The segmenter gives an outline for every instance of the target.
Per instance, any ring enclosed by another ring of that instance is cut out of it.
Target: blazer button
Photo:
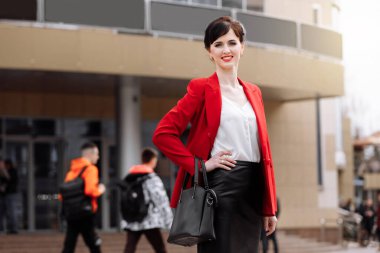
[[[208,131],[208,135],[207,133],[208,137],[211,137],[211,135]]]

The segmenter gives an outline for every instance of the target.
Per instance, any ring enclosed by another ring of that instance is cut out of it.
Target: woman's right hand
[[[231,170],[231,168],[235,167],[236,161],[229,156],[233,155],[231,151],[220,151],[212,157],[207,161],[205,163],[206,171],[208,172],[212,171],[217,168],[219,168],[227,170]]]

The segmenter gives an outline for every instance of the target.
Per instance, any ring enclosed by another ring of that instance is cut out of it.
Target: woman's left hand
[[[276,216],[271,216],[273,217],[264,217],[263,220],[264,224],[264,228],[266,232],[266,236],[268,236],[274,232],[276,228],[277,220]]]

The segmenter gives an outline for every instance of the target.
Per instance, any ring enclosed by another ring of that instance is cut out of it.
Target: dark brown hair
[[[149,163],[153,158],[158,157],[158,153],[155,149],[151,148],[147,147],[149,148],[144,148],[142,151],[141,157],[142,161],[142,163]]]
[[[88,142],[84,143],[81,147],[81,151],[83,151],[87,149],[90,149],[97,148],[97,145],[95,143],[91,142]]]
[[[245,31],[243,25],[238,21],[228,16],[222,16],[211,22],[208,26],[205,31],[204,42],[205,48],[208,50],[213,42],[217,40],[220,37],[228,33],[230,29],[232,29],[237,37],[238,37],[241,43],[243,43],[245,34]]]

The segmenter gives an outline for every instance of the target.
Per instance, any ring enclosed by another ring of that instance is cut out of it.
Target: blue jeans
[[[6,221],[6,225],[8,233],[9,232],[18,232],[18,215],[17,217],[18,212],[17,208],[18,200],[18,194],[16,193],[10,193],[2,196],[0,196],[0,231],[4,231],[4,221]]]

